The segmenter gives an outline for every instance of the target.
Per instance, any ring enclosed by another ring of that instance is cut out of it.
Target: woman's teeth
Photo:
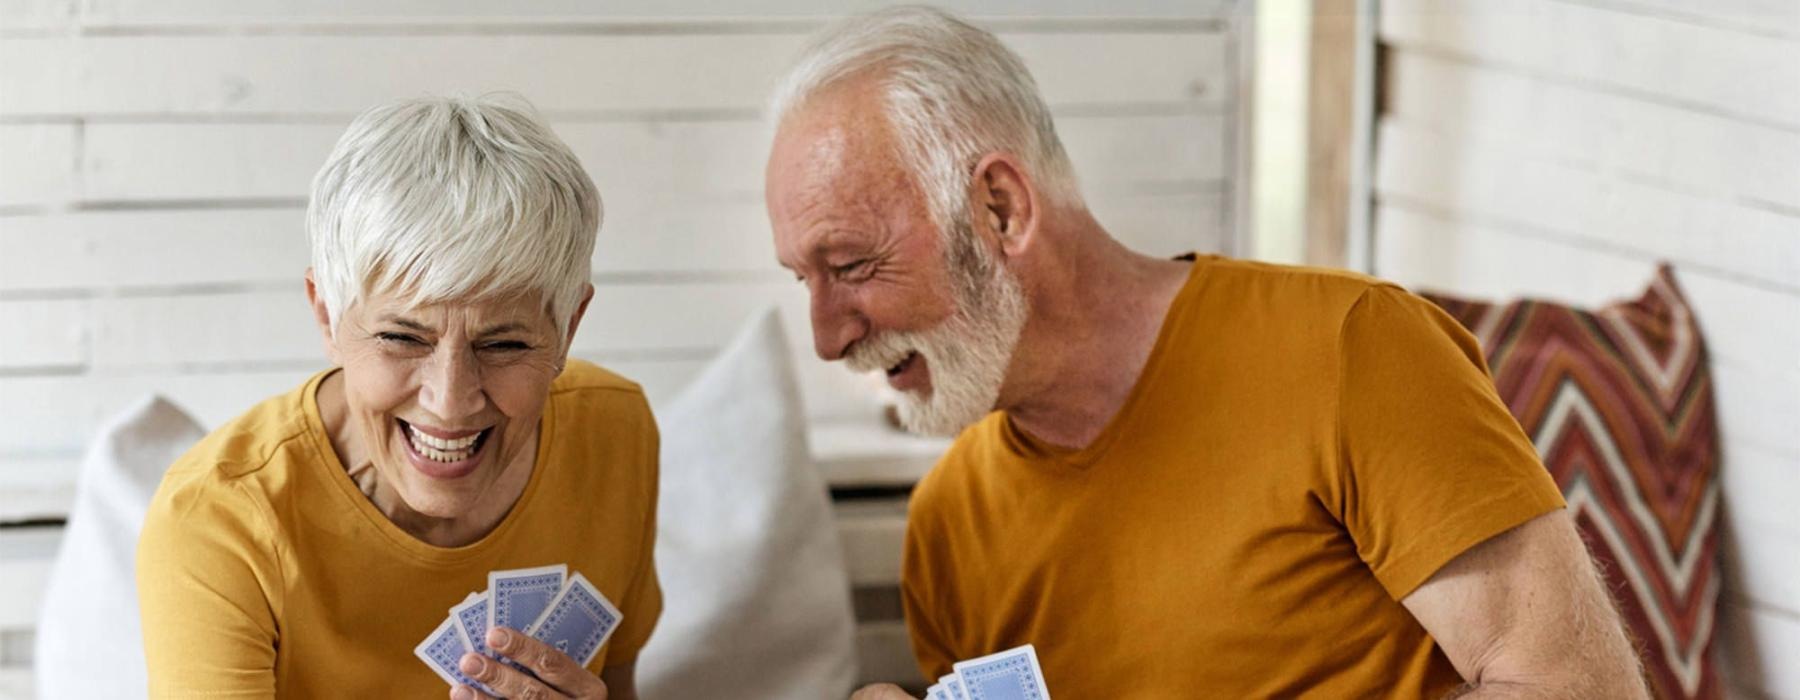
[[[475,446],[483,433],[478,433],[463,438],[451,439],[442,439],[421,432],[407,424],[406,432],[414,449],[420,454],[434,461],[443,462],[457,462],[470,458],[475,452]]]

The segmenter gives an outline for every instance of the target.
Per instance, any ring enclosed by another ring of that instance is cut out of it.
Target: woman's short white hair
[[[538,293],[562,333],[586,289],[602,208],[598,190],[571,150],[542,122],[522,97],[491,95],[479,97],[428,97],[402,100],[369,109],[355,119],[315,177],[307,219],[314,278],[334,329],[343,312],[366,294],[402,293],[415,305]]]
[[[974,166],[986,154],[1002,150],[1019,158],[1039,188],[1053,203],[1074,204],[1080,201],[1078,184],[1049,112],[1023,62],[993,35],[939,9],[921,6],[901,6],[849,17],[822,30],[804,50],[773,96],[769,110],[775,124],[816,94],[849,78],[870,75],[881,81],[887,116],[901,143],[903,160],[925,192],[933,217],[944,232],[967,218],[968,187]]]

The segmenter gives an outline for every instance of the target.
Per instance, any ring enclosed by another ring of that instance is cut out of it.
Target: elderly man
[[[773,101],[778,128],[767,169],[766,197],[779,258],[808,287],[817,354],[859,371],[882,370],[902,396],[901,419],[916,431],[961,435],[913,495],[905,554],[903,599],[920,669],[934,679],[958,660],[1033,643],[1058,697],[1515,696],[1628,698],[1646,694],[1628,640],[1553,484],[1495,393],[1475,341],[1443,314],[1393,285],[1351,273],[1264,265],[1203,255],[1164,260],[1126,250],[1086,208],[1048,112],[1019,59],[987,33],[936,10],[908,8],[861,16],[829,29],[807,49]],[[864,696],[900,695],[893,685],[862,690]]]

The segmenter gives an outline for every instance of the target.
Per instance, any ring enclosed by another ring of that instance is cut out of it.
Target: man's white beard
[[[858,341],[845,360],[852,372],[886,371],[916,351],[930,372],[930,393],[925,396],[913,391],[900,391],[899,417],[906,430],[919,434],[952,436],[986,416],[995,406],[1028,314],[1028,304],[1016,277],[981,251],[969,251],[981,261],[958,261],[947,255],[953,282],[954,313],[936,326],[922,331],[888,331]]]

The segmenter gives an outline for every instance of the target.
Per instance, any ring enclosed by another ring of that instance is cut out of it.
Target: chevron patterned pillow
[[[1527,299],[1502,305],[1424,294],[1468,327],[1481,341],[1499,393],[1529,435],[1561,489],[1637,643],[1653,690],[1660,698],[1714,698],[1722,696],[1713,652],[1715,610],[1719,592],[1719,446],[1713,392],[1700,330],[1666,263],[1640,298],[1591,311]]]

